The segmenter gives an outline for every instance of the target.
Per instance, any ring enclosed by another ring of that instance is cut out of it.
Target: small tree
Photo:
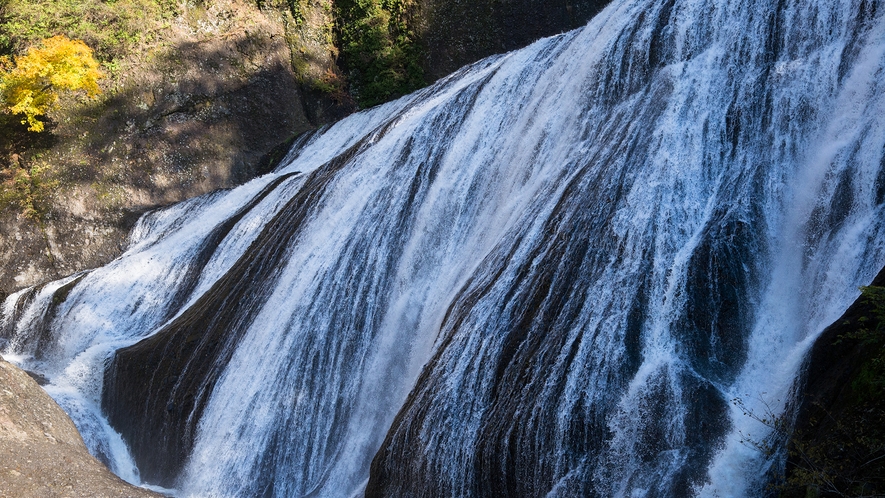
[[[22,124],[28,124],[28,131],[39,132],[44,130],[44,123],[37,118],[46,114],[57,103],[60,91],[85,91],[90,98],[101,93],[97,82],[103,75],[91,49],[82,41],[69,39],[62,34],[45,40],[37,47],[30,47],[25,55],[15,57],[13,62],[7,57],[0,58],[0,102],[4,113],[23,116]]]

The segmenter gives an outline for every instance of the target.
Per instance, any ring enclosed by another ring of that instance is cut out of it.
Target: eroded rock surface
[[[23,371],[0,358],[0,498],[18,498],[89,497],[102,498],[121,497],[144,498],[162,496],[156,493],[130,485],[113,474],[102,464],[89,454],[77,430],[71,420],[37,383]]]

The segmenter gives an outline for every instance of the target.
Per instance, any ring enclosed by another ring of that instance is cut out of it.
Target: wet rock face
[[[75,426],[64,412],[27,373],[0,359],[0,496],[27,498],[62,497],[157,497],[161,495],[125,483],[89,454]]]
[[[0,298],[24,287],[36,285],[86,269],[98,267],[119,256],[126,244],[129,231],[140,214],[132,212],[109,216],[105,212],[85,216],[79,212],[58,212],[50,213],[42,230],[34,223],[10,213],[0,216],[0,269]]]
[[[298,226],[305,213],[303,198],[289,203],[289,208],[267,228],[253,245],[255,252],[241,258],[232,269],[190,308],[153,335],[131,346],[118,350],[106,369],[102,405],[111,423],[126,439],[143,480],[167,487],[175,486],[177,477],[191,451],[200,417],[217,380],[230,359],[234,347],[261,306],[257,304],[267,297],[255,289],[255,283],[272,280],[290,233],[286,227]],[[205,244],[207,255],[202,264],[240,217],[239,215],[220,226]],[[260,195],[241,212],[243,215],[265,196]],[[287,175],[264,190],[264,194],[270,193]]]

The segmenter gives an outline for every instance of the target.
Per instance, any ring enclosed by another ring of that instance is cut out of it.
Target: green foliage
[[[340,51],[340,62],[350,80],[352,94],[362,107],[375,105],[405,94],[426,85],[422,65],[423,52],[416,34],[410,25],[410,16],[417,7],[414,0],[342,0],[337,3],[337,29]]]
[[[304,0],[286,0],[286,3],[289,9],[289,11],[296,25],[303,23],[305,19],[304,14],[304,8],[305,8],[303,4]]]
[[[863,298],[864,302],[870,306],[872,310],[872,319],[878,321],[873,332],[880,333],[885,333],[885,287],[873,286],[866,286],[861,288]],[[882,337],[879,337],[880,342]]]
[[[801,431],[794,432],[787,416],[774,414],[768,405],[763,403],[763,413],[757,413],[747,408],[742,399],[738,398],[731,401],[747,416],[766,426],[771,432],[763,439],[741,432],[741,443],[759,452],[767,458],[775,457],[786,444],[788,461],[792,464],[789,474],[770,484],[769,488],[783,498],[803,496],[850,497],[884,496],[885,486],[885,411],[864,406],[849,409],[835,417],[816,403],[817,408],[826,414],[826,420],[813,419],[809,421],[810,427],[817,427],[826,422],[828,428],[824,439],[812,437]]]
[[[288,15],[290,19],[286,22],[287,30],[287,39],[291,52],[291,60],[294,72],[303,89],[324,94],[339,103],[350,101],[346,89],[346,81],[334,61],[340,52],[336,45],[334,9],[332,0],[278,0],[276,7]]]
[[[13,208],[26,218],[36,223],[40,224],[49,208],[50,201],[59,184],[51,167],[47,164],[39,162],[29,166],[22,165],[18,157],[14,155],[9,168],[0,169],[0,209]]]
[[[30,47],[25,55],[15,57],[14,65],[5,57],[0,58],[0,111],[10,114],[24,116],[21,122],[29,125],[28,131],[42,132],[45,124],[37,118],[46,114],[55,104],[59,97],[59,92],[84,90],[89,97],[96,97],[100,92],[97,81],[103,76],[92,54],[92,50],[81,41],[69,39],[61,34],[42,41],[38,46]]]
[[[880,409],[861,408],[849,410],[835,418],[830,414],[826,415],[829,426],[826,440],[805,439],[801,433],[794,435],[789,450],[789,457],[795,464],[792,472],[781,487],[785,489],[814,489],[826,496],[848,497],[881,496],[885,493],[884,459],[885,455],[885,413]],[[825,421],[815,419],[810,422],[812,426],[818,426]]]
[[[862,326],[851,332],[839,336],[837,343],[846,340],[857,340],[866,348],[873,353],[870,360],[861,365],[860,372],[852,383],[852,390],[857,402],[864,402],[885,397],[885,287],[868,286],[861,287],[862,295],[861,299],[871,310],[870,316],[865,316],[858,319]]]
[[[135,45],[153,40],[157,30],[177,15],[177,0],[0,0],[0,36],[0,54],[19,53],[40,40],[63,34],[74,39],[80,39],[95,49],[97,57],[102,61],[109,61],[126,54]]]

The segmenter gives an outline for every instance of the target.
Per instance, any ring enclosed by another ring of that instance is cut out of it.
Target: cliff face
[[[125,483],[89,454],[73,423],[59,406],[23,371],[0,359],[0,497],[34,498],[57,497],[125,497],[140,498],[159,497],[160,495]]]
[[[354,107],[315,90],[314,82],[335,64],[332,49],[322,36],[329,14],[318,1],[307,14],[296,21],[284,1],[256,3],[248,0],[215,0],[181,3],[174,16],[151,30],[152,41],[129,46],[127,54],[104,62],[103,94],[92,102],[67,96],[50,116],[46,132],[38,135],[24,130],[13,119],[0,150],[0,167],[46,170],[46,179],[32,174],[34,203],[42,215],[40,220],[26,219],[16,206],[8,206],[0,214],[0,294],[104,264],[119,254],[134,220],[145,211],[218,189],[234,186],[266,171],[285,151],[285,145],[298,134],[350,113]]]
[[[796,423],[789,450],[784,496],[834,496],[881,496],[885,491],[885,360],[885,293],[875,294],[868,291],[852,304],[842,317],[826,329],[816,341],[808,357],[806,370],[800,382]],[[885,267],[870,285],[881,288],[885,287]]]
[[[610,0],[478,0],[472,1],[420,0],[421,14],[418,30],[427,50],[425,69],[428,80],[433,81],[450,73],[464,65],[493,54],[505,52],[525,46],[537,39],[571,30],[584,25],[598,12],[608,4]]]

